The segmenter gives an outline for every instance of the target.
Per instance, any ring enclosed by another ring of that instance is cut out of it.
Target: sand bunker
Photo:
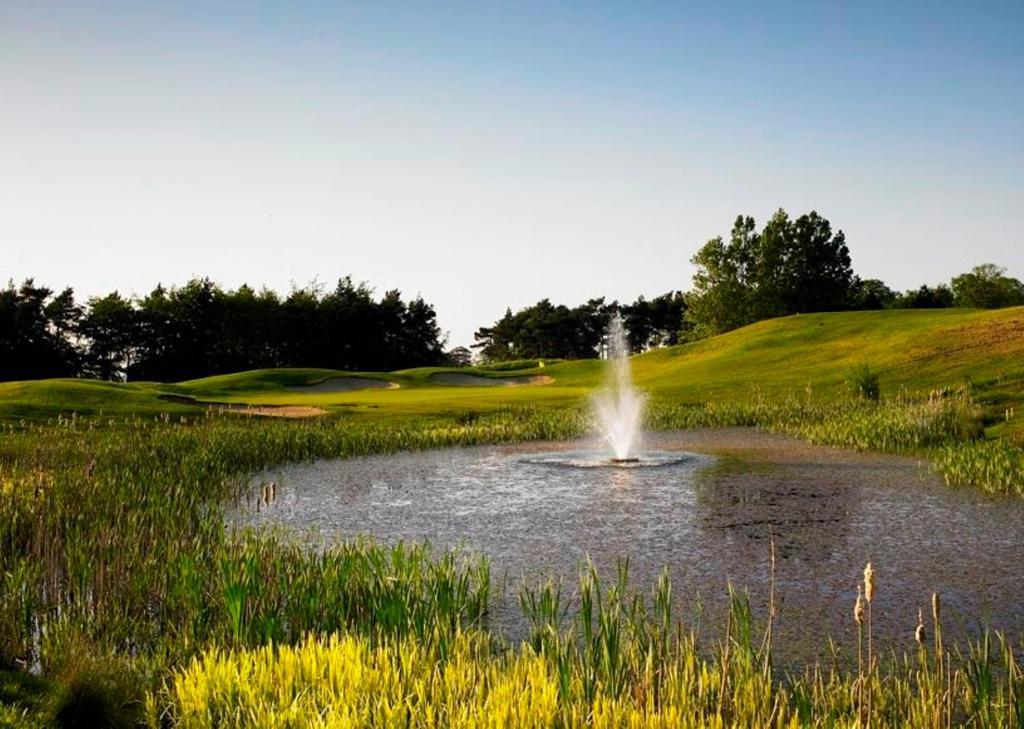
[[[165,393],[158,395],[158,399],[183,404],[198,406],[203,406],[222,413],[234,413],[244,415],[260,417],[295,418],[302,418],[315,417],[326,414],[326,411],[318,407],[293,405],[255,405],[198,400],[190,396]]]
[[[333,377],[308,385],[288,387],[288,391],[299,393],[335,393],[366,389],[394,389],[400,386],[396,383],[388,381],[362,377],[351,377],[342,376]]]
[[[326,411],[318,407],[310,406],[287,405],[277,406],[255,405],[220,405],[224,411],[255,417],[296,418],[304,418],[315,417],[326,414]],[[216,408],[215,404],[209,405]]]
[[[431,379],[432,383],[451,386],[500,387],[549,384],[555,379],[546,375],[493,378],[470,374],[445,372],[432,374]]]

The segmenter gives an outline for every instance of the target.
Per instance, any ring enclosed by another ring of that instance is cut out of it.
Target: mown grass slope
[[[656,391],[674,392],[690,399],[705,399],[744,393],[755,387],[771,391],[817,389],[830,393],[843,386],[852,367],[866,363],[879,372],[884,389],[891,391],[901,387],[916,391],[970,383],[990,385],[996,381],[1020,381],[1024,373],[1024,307],[992,311],[964,310],[909,310],[813,314],[768,320],[694,344],[657,350],[634,359],[636,380]]]
[[[850,369],[865,363],[880,374],[884,397],[904,390],[920,393],[936,388],[969,385],[993,417],[1013,407],[1015,416],[1001,430],[1019,432],[1024,400],[1024,307],[992,311],[953,309],[827,313],[771,319],[704,341],[654,351],[632,358],[635,382],[656,399],[693,403],[749,397],[753,391],[775,396],[796,393],[814,398],[832,398],[844,392]],[[331,412],[358,412],[374,415],[417,415],[492,408],[514,403],[563,404],[578,401],[602,381],[602,364],[594,360],[555,362],[543,367],[533,360],[515,364],[515,369],[475,368],[460,370],[422,368],[391,373],[353,373],[319,369],[256,370],[172,384],[150,383],[113,384],[76,380],[0,383],[0,417],[48,417],[60,412],[105,413],[201,412],[206,403],[315,406]],[[492,378],[542,375],[553,379],[545,384],[491,387],[441,385],[432,379],[436,373],[456,371]],[[385,380],[399,387],[329,392],[303,390],[303,386],[346,375]],[[195,398],[195,405],[180,398]]]

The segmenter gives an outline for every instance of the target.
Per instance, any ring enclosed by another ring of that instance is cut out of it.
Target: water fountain
[[[611,451],[611,464],[639,463],[639,451],[645,402],[645,396],[634,388],[632,381],[627,334],[621,315],[617,314],[611,319],[607,332],[607,372],[605,386],[593,398],[594,412],[600,434]]]

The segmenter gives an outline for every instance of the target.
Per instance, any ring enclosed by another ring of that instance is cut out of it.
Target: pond
[[[975,491],[950,489],[916,459],[815,447],[791,438],[748,428],[647,434],[644,445],[651,462],[638,467],[612,467],[596,462],[587,443],[576,442],[477,447],[293,464],[258,475],[256,481],[276,481],[276,500],[257,509],[251,499],[234,517],[245,524],[289,526],[302,536],[315,529],[318,539],[371,535],[381,542],[429,540],[440,547],[456,546],[489,556],[498,584],[491,625],[514,641],[523,637],[526,627],[515,599],[519,583],[547,577],[561,578],[570,595],[582,560],[589,556],[604,577],[613,579],[617,559],[629,556],[632,585],[647,592],[664,567],[672,577],[678,617],[714,636],[724,623],[728,584],[748,592],[756,614],[763,619],[769,596],[771,540],[776,549],[776,652],[781,660],[804,662],[826,656],[831,635],[848,656],[856,649],[856,631],[851,617],[858,581],[868,559],[877,570],[878,592],[874,606],[875,633],[882,648],[910,649],[919,607],[928,615],[932,591],[941,593],[947,636],[976,636],[981,623],[1019,637],[1024,631],[1024,504],[1015,500],[996,500]]]

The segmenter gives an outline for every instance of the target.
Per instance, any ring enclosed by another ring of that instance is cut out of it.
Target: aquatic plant
[[[967,443],[951,442],[933,450],[929,454],[937,471],[942,474],[948,485],[975,487],[990,493],[1024,495],[1024,447],[1003,441],[988,440]]]
[[[710,645],[702,645],[694,634],[671,620],[671,582],[663,575],[648,600],[625,590],[626,566],[623,562],[613,583],[605,585],[590,565],[584,568],[576,587],[580,607],[562,627],[560,592],[549,583],[523,590],[538,632],[519,648],[503,647],[476,630],[458,632],[442,649],[411,636],[374,641],[358,635],[309,636],[295,645],[242,649],[210,649],[173,673],[166,685],[149,697],[151,720],[188,728],[338,724],[424,726],[616,726],[694,727],[715,726],[970,726],[1018,727],[1024,716],[1024,678],[1013,647],[1001,636],[986,634],[953,664],[938,646],[932,654],[922,640],[915,653],[872,663],[855,674],[840,667],[812,667],[797,675],[779,676],[763,669],[762,652],[771,651],[771,642],[758,644],[757,629],[746,597],[733,591],[724,635]],[[941,634],[939,613],[935,610],[933,631]]]

